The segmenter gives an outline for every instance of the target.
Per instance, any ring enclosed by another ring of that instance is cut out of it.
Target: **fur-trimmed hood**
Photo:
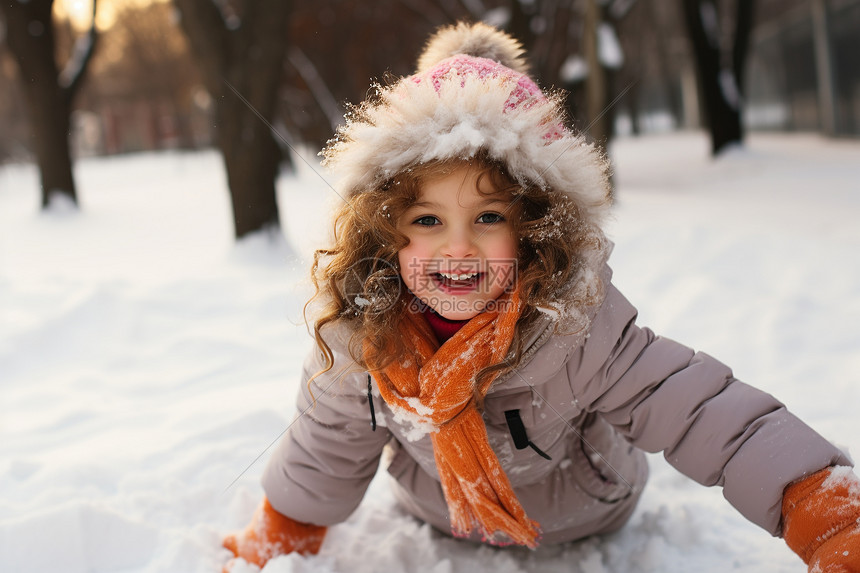
[[[521,46],[512,37],[484,24],[461,24],[442,30],[432,37],[419,61],[419,72],[386,86],[376,85],[373,95],[350,110],[343,125],[321,154],[325,164],[338,176],[338,187],[345,198],[382,185],[398,173],[425,162],[459,158],[468,159],[483,151],[493,160],[502,162],[518,183],[565,193],[574,198],[587,222],[599,226],[609,206],[608,161],[595,147],[566,127],[562,96],[554,93],[546,94],[522,71],[526,69]]]

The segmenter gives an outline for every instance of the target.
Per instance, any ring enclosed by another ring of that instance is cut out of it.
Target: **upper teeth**
[[[479,273],[475,272],[461,274],[440,272],[439,274],[448,279],[453,280],[464,280],[474,278]]]

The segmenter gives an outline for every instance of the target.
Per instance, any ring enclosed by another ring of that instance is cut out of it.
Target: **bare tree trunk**
[[[223,156],[230,191],[236,239],[249,233],[279,225],[279,216],[276,198],[275,182],[282,157],[282,153],[267,125],[254,115],[237,96],[225,97],[217,107],[218,125],[217,141]]]
[[[586,6],[583,40],[583,48],[588,68],[588,75],[586,79],[586,113],[589,127],[588,131],[597,144],[605,150],[608,146],[611,135],[610,115],[607,107],[608,101],[608,74],[599,58],[599,46],[598,29],[603,20],[602,9],[597,0],[588,0]]]
[[[717,155],[729,145],[742,142],[744,135],[741,117],[742,74],[748,48],[753,16],[753,0],[738,0],[732,54],[728,66],[724,61],[720,44],[719,21],[715,0],[683,0],[684,12],[694,52],[704,105],[705,116],[711,135],[713,155]]]
[[[535,35],[531,26],[531,21],[535,7],[529,4],[529,11],[527,12],[523,2],[519,0],[513,0],[510,7],[511,13],[508,30],[511,35],[522,43],[530,57],[534,59],[535,55],[532,51],[535,41]]]
[[[754,22],[754,0],[737,0],[736,5],[735,33],[732,51],[732,65],[736,83],[741,94],[744,93],[745,80],[744,75],[745,65],[749,49],[752,30]]]
[[[275,182],[281,160],[290,158],[282,154],[271,126],[277,110],[277,98],[288,41],[287,26],[292,4],[286,0],[261,0],[244,2],[240,13],[222,13],[217,5],[209,0],[174,0],[182,15],[181,21],[193,51],[203,70],[204,80],[216,106],[217,140],[225,165],[232,200],[235,236],[240,238],[251,232],[279,225]]]
[[[76,186],[74,181],[69,140],[71,103],[65,92],[54,82],[25,82],[25,102],[33,134],[33,144],[40,175],[41,195],[42,208],[49,206],[53,195],[65,196],[75,204],[78,203]],[[39,57],[37,51],[32,51],[28,72],[33,72],[33,60],[41,59],[44,66],[48,60]],[[41,76],[51,76],[47,73]]]
[[[0,8],[6,19],[7,42],[19,69],[32,132],[35,155],[40,174],[42,206],[47,206],[53,194],[65,196],[77,205],[77,192],[73,176],[69,142],[71,106],[94,50],[96,36],[94,19],[97,1],[93,0],[93,27],[73,53],[65,69],[61,73],[55,60],[55,44],[52,11],[53,0],[31,0],[27,2],[0,2]]]
[[[661,24],[660,9],[655,2],[650,2],[645,8],[644,19],[647,29],[654,31],[656,65],[658,72],[659,83],[664,91],[672,117],[676,120],[676,125],[690,125],[686,120],[683,100],[683,96],[679,96],[673,85],[673,78],[670,72],[670,57],[666,31]],[[639,37],[645,37],[641,33]],[[683,93],[683,86],[680,87]]]
[[[833,55],[830,34],[830,17],[826,0],[813,0],[811,4],[811,11],[813,27],[813,38],[815,54],[820,123],[822,131],[829,136],[835,136],[838,120]]]

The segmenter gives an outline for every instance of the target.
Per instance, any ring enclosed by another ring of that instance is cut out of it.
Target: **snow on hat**
[[[419,60],[416,73],[387,86],[375,85],[374,93],[360,105],[352,107],[336,134],[321,153],[324,164],[339,176],[338,185],[346,197],[380,186],[396,174],[416,165],[435,160],[468,159],[483,151],[490,159],[503,163],[512,177],[523,186],[533,185],[567,193],[576,201],[589,221],[598,223],[609,207],[608,163],[605,157],[583,138],[566,128],[563,98],[558,94],[545,94],[528,75],[522,47],[514,38],[488,25],[461,23],[441,29],[430,38]]]

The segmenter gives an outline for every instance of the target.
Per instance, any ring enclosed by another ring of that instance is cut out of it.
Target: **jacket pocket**
[[[394,495],[401,507],[411,514],[443,531],[451,530],[447,518],[447,503],[444,497],[440,482],[424,471],[420,465],[398,441],[392,440],[386,447],[389,451],[390,461],[387,468],[388,472],[395,480]]]
[[[571,471],[575,482],[587,494],[605,503],[614,503],[626,499],[641,488],[641,483],[647,474],[647,462],[643,453],[635,448],[610,425],[600,417],[592,413],[586,416],[579,427],[576,438],[569,443],[568,452],[572,465]]]

